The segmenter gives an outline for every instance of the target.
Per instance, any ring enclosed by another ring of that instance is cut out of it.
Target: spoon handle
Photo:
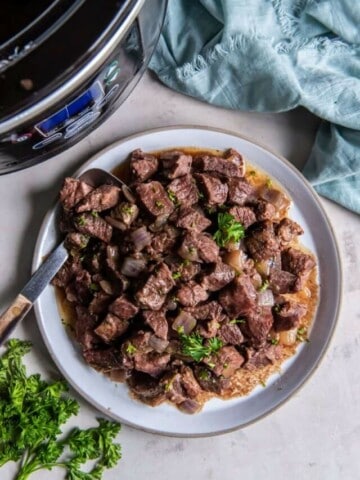
[[[20,293],[17,296],[12,303],[2,315],[0,315],[0,346],[9,335],[16,326],[23,318],[28,312],[31,308],[33,304],[30,300]]]

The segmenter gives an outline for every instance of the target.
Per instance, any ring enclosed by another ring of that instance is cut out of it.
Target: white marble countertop
[[[334,227],[341,249],[344,277],[344,297],[337,330],[329,349],[318,370],[301,390],[288,402],[268,417],[242,430],[216,437],[199,439],[180,439],[163,437],[135,430],[124,425],[119,437],[123,450],[123,458],[116,468],[106,473],[104,479],[136,480],[143,478],[162,480],[196,479],[200,480],[265,479],[355,480],[360,478],[360,306],[360,218],[326,199],[321,201]],[[38,231],[44,215],[54,199],[64,176],[72,173],[90,156],[105,146],[130,134],[151,128],[179,124],[206,125],[228,129],[256,140],[287,158],[299,168],[304,164],[313,142],[318,120],[304,110],[281,114],[260,114],[229,111],[204,104],[169,90],[147,74],[120,109],[103,125],[76,146],[40,165],[0,178],[1,205],[0,210],[0,311],[4,310],[29,277],[33,251]],[[29,370],[50,375],[55,369],[43,343],[32,311],[16,332],[15,336],[30,339],[35,345],[34,351],[26,360]],[[73,423],[85,428],[93,424],[98,412],[72,392],[81,404],[81,412]],[[31,480],[63,479],[63,472],[45,472],[32,475]],[[0,470],[0,480],[11,480],[15,471],[14,465],[9,464]]]

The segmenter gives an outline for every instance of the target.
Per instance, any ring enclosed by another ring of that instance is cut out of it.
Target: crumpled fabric
[[[163,83],[177,91],[216,105],[233,109],[263,112],[283,112],[302,106],[322,119],[312,151],[303,171],[318,193],[360,214],[360,0],[169,0],[167,15],[158,46],[149,66]]]

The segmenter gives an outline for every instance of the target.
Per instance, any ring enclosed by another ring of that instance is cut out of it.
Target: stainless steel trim
[[[55,104],[60,101],[65,97],[71,94],[84,80],[94,74],[106,58],[118,44],[138,15],[146,0],[138,0],[125,20],[114,34],[104,46],[90,62],[72,78],[60,88],[55,91],[31,107],[15,116],[8,119],[0,124],[0,134],[13,130],[20,125],[31,120],[51,105]]]

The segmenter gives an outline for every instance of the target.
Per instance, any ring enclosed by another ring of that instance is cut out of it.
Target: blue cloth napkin
[[[180,92],[223,107],[252,111],[282,112],[303,106],[324,120],[319,129],[313,149],[303,172],[319,193],[360,214],[360,0],[169,0],[167,16],[158,47],[149,66],[166,85]]]

